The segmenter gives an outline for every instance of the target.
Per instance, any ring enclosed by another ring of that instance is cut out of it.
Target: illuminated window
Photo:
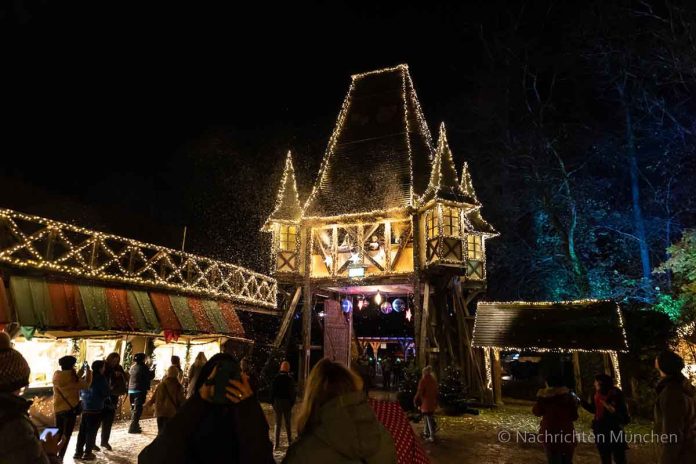
[[[447,236],[458,236],[460,233],[460,226],[459,209],[451,207],[443,207],[443,234]]]
[[[473,235],[469,234],[467,237],[467,253],[468,259],[477,260],[483,260],[483,241],[481,235]]]
[[[280,224],[279,241],[279,249],[285,251],[294,251],[296,248],[296,244],[297,230],[296,226]]]
[[[432,210],[426,213],[426,223],[427,237],[432,238],[438,236],[436,216],[436,211]]]

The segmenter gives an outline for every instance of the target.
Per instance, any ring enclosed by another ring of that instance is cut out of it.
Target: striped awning
[[[38,278],[12,276],[9,283],[10,295],[5,295],[5,287],[0,281],[0,324],[16,322],[25,327],[34,327],[41,331],[80,331],[89,330],[136,333],[155,333],[168,332],[178,334],[214,334],[245,338],[245,330],[232,303],[185,296],[135,290],[88,285],[78,285]]]

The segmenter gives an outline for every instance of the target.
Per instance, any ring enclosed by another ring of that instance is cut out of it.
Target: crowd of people
[[[238,363],[237,375],[221,386],[218,375],[238,360],[226,349],[209,360],[200,352],[185,375],[179,359],[173,356],[165,376],[147,399],[156,372],[145,353],[135,353],[129,372],[124,371],[117,353],[78,367],[76,357],[66,355],[58,360],[58,368],[53,377],[53,402],[57,432],[41,438],[28,413],[31,402],[19,396],[29,382],[30,367],[20,353],[13,349],[9,335],[0,331],[0,463],[61,463],[78,420],[75,460],[96,460],[95,451],[112,449],[109,442],[112,425],[123,398],[127,395],[132,413],[128,433],[141,433],[140,421],[144,406],[154,406],[158,432],[153,442],[142,450],[138,458],[139,463],[274,463],[273,450],[280,447],[283,424],[289,446],[282,462],[290,464],[323,462],[380,463],[414,462],[397,446],[417,440],[403,440],[402,433],[414,433],[409,425],[396,433],[365,394],[362,375],[338,363],[325,359],[316,364],[309,374],[297,414],[295,438],[292,432],[292,413],[297,394],[289,363],[283,361],[271,386],[270,397],[275,415],[275,440],[271,442],[268,423],[255,393],[253,372],[248,363]],[[579,399],[558,377],[548,376],[546,388],[539,391],[532,413],[541,418],[540,435],[573,434],[580,406],[593,414],[592,428],[601,463],[627,463],[624,428],[631,420],[623,393],[606,373],[595,376],[593,396],[587,400]],[[655,433],[677,437],[661,446],[660,464],[691,462],[696,454],[696,390],[681,373],[685,363],[677,354],[667,351],[657,357],[654,364],[660,375],[655,406]],[[435,438],[438,385],[431,368],[423,368],[414,401],[423,418],[423,438],[431,443]],[[576,442],[547,441],[544,446],[549,463],[572,463]],[[404,415],[402,423],[409,424]]]

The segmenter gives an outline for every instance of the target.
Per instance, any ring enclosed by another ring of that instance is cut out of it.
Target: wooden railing
[[[277,283],[275,279],[235,265],[159,246],[83,228],[40,217],[27,215],[6,209],[0,209],[0,263],[14,267],[41,270],[92,280],[115,282],[187,293],[275,309],[277,305]]]

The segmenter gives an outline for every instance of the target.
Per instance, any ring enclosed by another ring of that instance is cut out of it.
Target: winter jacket
[[[179,383],[178,378],[173,378],[167,377],[158,385],[151,399],[147,403],[155,405],[155,417],[174,417],[178,409],[186,399],[183,386]]]
[[[390,434],[377,419],[362,390],[335,398],[323,405],[308,422],[304,431],[300,434],[299,439],[290,446],[283,461],[284,464],[326,463],[337,464],[395,464],[397,460],[395,446]]]
[[[578,419],[578,402],[567,387],[549,387],[538,390],[537,399],[532,410],[534,415],[542,418],[540,425],[540,441],[544,444],[544,448],[551,452],[571,454],[575,448],[574,431],[574,421]]]
[[[618,447],[628,448],[625,437],[625,434],[621,433],[625,425],[630,422],[630,418],[623,391],[613,386],[607,393],[604,400],[615,409],[614,413],[609,412],[601,403],[600,398],[604,396],[596,392],[592,403],[582,401],[583,408],[595,415],[592,424],[592,430],[595,435],[601,435],[606,438],[598,438],[595,445],[600,449],[608,450]],[[612,433],[614,437],[621,437],[617,439],[611,439]]]
[[[143,363],[136,363],[131,366],[128,387],[129,392],[148,392],[150,388],[152,379],[154,378],[155,373],[151,370]]]
[[[213,464],[273,464],[272,445],[268,437],[268,425],[260,405],[254,396],[234,405],[217,405],[204,400],[196,394],[185,402],[174,417],[168,422],[163,434],[159,436],[141,452],[138,458],[138,464],[196,464],[200,463]]]
[[[92,378],[92,372],[88,370],[82,378],[78,377],[74,370],[59,370],[54,373],[53,378],[53,405],[55,414],[73,409],[79,405],[80,401],[80,390],[88,388]]]
[[[291,404],[294,404],[296,399],[295,383],[291,376],[287,373],[281,372],[275,378],[272,385],[271,398],[272,401],[279,400],[289,400]]]
[[[431,375],[425,375],[420,379],[416,395],[414,401],[420,401],[420,411],[427,414],[434,413],[437,407],[438,395],[438,385],[436,379]]]
[[[682,463],[689,462],[689,459],[696,459],[696,389],[684,376],[669,376],[662,379],[657,386],[657,398],[654,410],[655,420],[655,433],[677,437],[672,443],[663,443],[661,447],[660,464]]]
[[[29,418],[28,411],[32,403],[11,393],[0,393],[0,464],[49,464],[59,462],[57,457],[48,458],[38,437],[38,431]]]
[[[120,364],[118,364],[113,368],[107,364],[106,370],[104,375],[108,382],[110,389],[110,395],[118,400],[118,396],[127,394],[128,388],[129,375],[124,370]]]
[[[107,380],[103,375],[95,374],[89,387],[80,391],[80,396],[84,412],[93,412],[102,411],[105,407],[106,403],[110,396],[110,390]]]

